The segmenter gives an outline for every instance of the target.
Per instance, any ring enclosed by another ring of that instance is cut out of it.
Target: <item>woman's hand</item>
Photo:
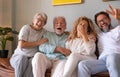
[[[85,42],[89,41],[87,36],[88,34],[87,33],[87,29],[85,25],[81,25],[78,31],[78,33],[82,38],[84,41]]]
[[[29,48],[38,46],[49,41],[48,40],[47,38],[44,38],[37,41],[33,42],[23,41],[25,40],[19,40],[18,43],[18,47],[23,48]]]
[[[47,38],[43,38],[39,40],[38,41],[38,45],[44,44],[44,43],[48,42],[48,39]]]
[[[87,31],[84,25],[81,25],[80,30],[79,31],[82,37],[88,36],[87,35]]]
[[[94,34],[90,34],[89,36],[88,34],[89,39],[95,41],[97,40],[96,36]]]

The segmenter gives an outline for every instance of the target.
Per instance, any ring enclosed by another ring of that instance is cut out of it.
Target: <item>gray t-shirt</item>
[[[22,40],[30,42],[33,42],[38,40],[42,38],[43,35],[46,31],[44,28],[38,31],[35,30],[30,27],[30,25],[25,25],[21,28],[18,38],[18,40]],[[38,47],[26,48],[21,48],[17,47],[14,53],[15,54],[20,54],[30,57],[34,56],[34,54],[38,51]]]

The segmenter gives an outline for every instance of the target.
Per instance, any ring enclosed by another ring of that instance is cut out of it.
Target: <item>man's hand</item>
[[[109,4],[108,7],[109,5],[110,10],[106,10],[106,12],[116,19],[117,20],[118,20],[119,25],[120,23],[120,9],[114,8]]]
[[[65,55],[66,56],[67,56],[72,52],[70,50],[59,46],[57,46],[55,50],[56,51],[57,51]]]

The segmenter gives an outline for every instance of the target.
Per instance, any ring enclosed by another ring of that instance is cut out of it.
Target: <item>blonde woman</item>
[[[95,55],[95,50],[96,46],[95,44],[96,38],[95,34],[96,35],[95,33],[94,26],[93,22],[88,18],[84,16],[83,17],[79,17],[75,22],[73,25],[73,27],[72,31],[70,35],[71,39],[70,40],[66,42],[66,48],[70,50],[71,50],[71,54],[69,55],[67,60],[65,64],[63,75],[63,77],[71,77],[73,73],[74,72],[78,69],[76,69],[78,63],[82,60],[91,59],[97,59]]]

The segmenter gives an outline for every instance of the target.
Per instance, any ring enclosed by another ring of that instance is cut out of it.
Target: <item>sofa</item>
[[[11,66],[9,62],[9,58],[0,58],[0,77],[15,77],[14,72],[14,70]],[[94,74],[96,75],[91,75],[91,77],[109,77],[109,76],[108,72],[101,72],[103,73]],[[47,69],[45,76],[46,77],[50,77],[50,73],[51,74],[49,69],[48,71]]]

